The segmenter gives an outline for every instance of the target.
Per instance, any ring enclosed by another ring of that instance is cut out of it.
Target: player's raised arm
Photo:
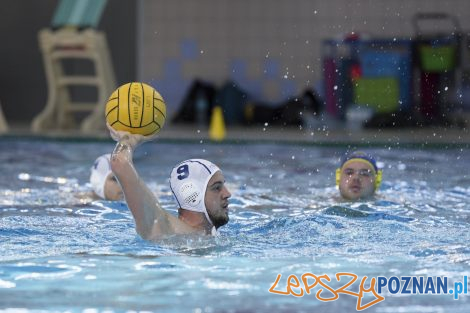
[[[157,199],[138,174],[134,166],[132,161],[134,149],[143,139],[141,135],[124,135],[117,144],[111,156],[111,168],[118,179],[121,185],[127,204],[133,215],[136,225],[136,229],[140,236],[145,239],[151,239],[159,234],[170,234],[174,233],[171,220],[177,218],[162,209]]]
[[[118,142],[111,156],[111,168],[120,183],[127,204],[132,213],[135,220],[137,232],[145,239],[156,240],[166,235],[181,234],[217,234],[217,229],[228,222],[228,200],[231,195],[225,186],[225,179],[221,171],[216,165],[209,161],[201,159],[190,159],[177,164],[173,169],[170,175],[170,187],[178,204],[178,217],[172,215],[162,208],[155,196],[146,185],[139,175],[133,163],[133,154],[136,147],[144,141],[152,140],[163,126],[166,112],[165,104],[159,93],[148,85],[141,83],[129,83],[120,87],[111,95],[106,106],[106,124],[113,139]]]
[[[151,239],[155,234],[157,230],[163,233],[170,233],[169,222],[173,217],[162,209],[156,198],[139,176],[133,164],[133,151],[142,142],[154,139],[163,126],[166,118],[166,107],[163,98],[152,86],[139,82],[131,82],[121,86],[112,93],[107,102],[105,110],[106,124],[110,132],[111,137],[118,142],[111,157],[111,167],[121,186],[128,206],[134,217],[137,231],[144,239]]]

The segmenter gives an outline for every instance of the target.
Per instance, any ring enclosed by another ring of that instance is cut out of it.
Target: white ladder
[[[75,28],[63,28],[56,31],[48,29],[42,29],[39,33],[39,41],[46,73],[48,88],[48,100],[42,112],[33,119],[31,126],[33,132],[41,132],[47,130],[58,130],[75,128],[78,115],[89,114],[81,121],[80,128],[81,132],[89,132],[104,129],[105,123],[104,113],[106,101],[116,86],[115,77],[106,38],[104,33],[93,29],[88,29],[80,31]],[[86,59],[92,61],[94,68],[94,73],[89,75],[67,75],[63,67],[66,59]],[[72,102],[70,88],[74,86],[94,86],[97,90],[97,97],[96,102]]]

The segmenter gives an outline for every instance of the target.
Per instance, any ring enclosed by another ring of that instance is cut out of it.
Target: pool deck
[[[226,127],[226,136],[223,142],[248,143],[254,142],[310,144],[317,145],[345,145],[368,146],[378,146],[391,147],[412,145],[431,146],[457,146],[470,147],[470,131],[469,127],[463,128],[427,127],[417,128],[352,129],[345,126],[332,128],[323,127],[291,128],[264,126],[251,126],[249,127]],[[0,135],[8,138],[23,137],[43,139],[98,140],[110,140],[107,130],[85,133],[75,130],[54,130],[36,134],[31,132],[28,126],[22,125],[10,126],[9,131]],[[158,138],[164,141],[205,141],[210,142],[208,128],[203,129],[193,125],[165,125]]]
[[[257,126],[259,127],[239,127],[227,129],[227,133],[226,139],[232,141],[247,141],[270,142],[295,143],[311,144],[340,145],[350,144],[353,145],[375,145],[394,146],[402,144],[406,145],[410,144],[415,145],[449,144],[454,145],[470,145],[470,133],[469,129],[424,128],[382,129],[350,129],[346,128],[328,129],[310,129],[267,127]],[[208,139],[208,130],[199,130],[193,127],[185,130],[177,128],[169,127],[166,132],[163,130],[161,136],[167,139],[181,139],[183,134],[188,139]]]

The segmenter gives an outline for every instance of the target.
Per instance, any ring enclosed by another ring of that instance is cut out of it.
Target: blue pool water
[[[335,289],[343,286],[334,278],[337,273],[354,273],[360,278],[349,289],[357,293],[361,279],[367,275],[366,288],[372,277],[447,277],[449,290],[470,275],[470,169],[470,149],[458,147],[444,149],[379,147],[366,149],[377,156],[384,168],[384,180],[376,200],[357,203],[344,202],[338,198],[333,176],[339,157],[347,148],[302,145],[175,143],[146,143],[137,150],[135,163],[143,178],[157,195],[165,208],[176,214],[176,207],[167,184],[168,172],[177,161],[194,157],[208,158],[222,168],[232,193],[229,224],[220,229],[219,237],[178,237],[155,243],[142,240],[135,233],[132,216],[123,202],[96,201],[89,197],[89,168],[98,155],[112,151],[113,142],[80,142],[0,139],[0,312],[229,312],[355,312],[358,297],[341,293],[336,301],[323,302],[315,296],[321,286],[300,297],[269,292],[270,288],[287,291],[287,277],[294,274],[300,279],[303,274],[328,275],[331,279],[329,286]],[[384,300],[368,308],[363,312],[469,312],[470,295],[461,294],[457,300],[450,294],[392,294],[385,289]],[[369,293],[362,300],[363,304],[376,299]],[[323,288],[322,298],[334,296]],[[291,287],[294,292],[300,292],[300,288]],[[280,273],[278,285],[274,284]]]

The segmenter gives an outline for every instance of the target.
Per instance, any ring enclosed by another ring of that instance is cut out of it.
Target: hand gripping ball
[[[122,85],[112,93],[107,102],[105,112],[106,121],[112,128],[118,131],[126,131],[133,134],[139,134],[145,136],[153,135],[159,132],[165,123],[166,111],[166,105],[161,95],[152,87],[144,83],[138,82],[133,82]]]

